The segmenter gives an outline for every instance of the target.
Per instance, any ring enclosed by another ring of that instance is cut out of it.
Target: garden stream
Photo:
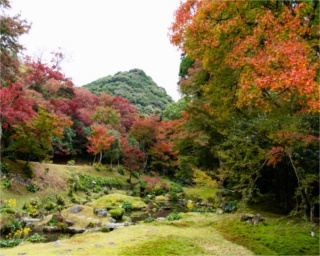
[[[132,211],[125,214],[126,218],[127,217],[125,221],[123,220],[115,223],[120,225],[125,223],[123,222],[128,222],[128,217],[130,220],[130,225],[132,224],[134,225],[141,221],[147,219],[148,217],[154,219],[163,220],[172,213],[186,212],[187,210],[185,203],[181,201],[161,201],[156,203],[158,208],[157,210],[153,202],[149,202],[148,206],[146,211]],[[35,232],[45,238],[45,242],[53,242],[58,240],[62,238],[70,238],[76,234],[68,233],[70,232],[56,231],[52,232],[40,231],[39,230]],[[110,231],[112,230],[114,229],[110,229]]]

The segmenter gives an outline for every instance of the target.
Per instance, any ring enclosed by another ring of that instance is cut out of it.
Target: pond
[[[173,212],[179,213],[180,212],[186,212],[187,210],[186,206],[183,202],[179,201],[158,201],[156,202],[150,201],[146,210],[142,211],[133,211],[125,214],[126,218],[122,222],[130,220],[130,222],[134,224],[140,221],[142,221],[149,217],[156,219],[160,217],[165,218]],[[32,232],[38,234],[45,238],[45,242],[51,242],[63,239],[71,238],[75,234],[71,234],[67,232],[63,232],[59,231],[51,232],[38,231],[36,232]]]
[[[143,212],[132,212],[129,216],[131,220],[132,223],[137,223],[135,222],[141,221],[149,217],[156,219],[160,217],[166,217],[171,214],[169,213],[175,212],[177,213],[182,212],[186,212],[187,210],[186,205],[181,201],[159,201],[155,202],[149,202],[147,209],[147,211]]]

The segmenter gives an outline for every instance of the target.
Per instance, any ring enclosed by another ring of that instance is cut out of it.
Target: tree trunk
[[[312,203],[310,210],[310,222],[314,222],[314,215],[315,211],[315,207]]]
[[[99,164],[101,164],[102,156],[102,151],[100,151],[100,153]]]

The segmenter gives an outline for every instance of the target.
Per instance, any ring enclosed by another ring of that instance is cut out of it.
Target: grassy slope
[[[43,251],[47,256],[54,255],[153,255],[254,255],[250,251],[241,246],[235,244],[226,240],[213,228],[213,224],[217,219],[217,214],[186,213],[181,220],[169,222],[170,221],[155,222],[147,224],[145,223],[139,225],[122,228],[108,233],[88,233],[79,235],[67,240],[61,240],[58,245],[53,243],[37,244],[26,243],[13,248],[3,249],[2,253],[7,256],[20,254],[24,253],[28,255],[43,255]]]
[[[31,162],[30,165],[33,171],[34,175],[33,177],[34,183],[41,185],[41,187],[46,184],[47,189],[40,189],[38,192],[34,193],[29,192],[26,187],[15,182],[13,182],[12,188],[6,189],[2,189],[0,194],[1,200],[12,199],[16,199],[17,203],[17,209],[21,209],[24,203],[31,198],[49,196],[55,193],[60,192],[65,195],[68,191],[67,181],[73,173],[84,174],[101,177],[108,177],[117,178],[122,180],[124,184],[127,184],[126,180],[129,178],[129,173],[125,171],[125,175],[120,175],[116,170],[110,171],[103,167],[100,171],[95,170],[95,168],[91,166],[73,166],[52,164],[48,164],[35,162]],[[24,180],[28,179],[23,171],[24,161],[17,161],[15,162],[7,160],[3,160],[11,166],[11,172],[15,174],[19,174]],[[136,178],[132,178],[133,183],[137,182]]]

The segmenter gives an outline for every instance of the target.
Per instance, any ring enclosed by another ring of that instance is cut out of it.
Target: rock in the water
[[[83,233],[87,230],[85,228],[75,227],[67,227],[67,231],[70,233],[75,234]]]

